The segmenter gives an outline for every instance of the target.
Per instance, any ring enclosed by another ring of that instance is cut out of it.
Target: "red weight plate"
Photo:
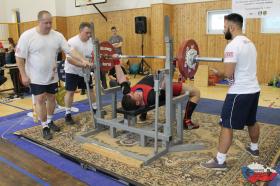
[[[101,71],[105,72],[109,71],[113,66],[114,68],[114,62],[112,58],[109,56],[111,56],[116,53],[115,52],[113,45],[109,42],[108,41],[104,41],[100,43],[100,59]],[[105,57],[108,56],[108,58]]]
[[[190,40],[184,41],[181,45],[179,49],[179,51],[177,55],[177,62],[179,70],[182,76],[183,76],[186,78],[190,78],[194,77],[198,67],[198,63],[190,64],[188,64],[187,59],[189,59],[195,56],[195,55],[199,55],[199,49],[197,44],[194,39],[193,41],[192,39]],[[191,56],[186,58],[186,55]]]

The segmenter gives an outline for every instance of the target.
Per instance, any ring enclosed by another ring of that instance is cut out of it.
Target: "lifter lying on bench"
[[[137,84],[132,87],[129,85],[121,68],[119,60],[115,58],[115,65],[117,80],[122,87],[122,91],[124,95],[122,99],[122,108],[128,111],[135,110],[141,107],[146,106],[150,106],[155,104],[154,80],[152,75],[148,75],[141,79]],[[192,122],[191,119],[192,114],[200,98],[200,92],[197,88],[185,85],[181,82],[173,82],[173,96],[178,96],[183,94],[187,91],[189,91],[189,99],[185,109],[185,114],[183,123],[185,129],[195,129],[199,128],[199,125]],[[160,102],[165,101],[165,84],[162,84],[160,88],[161,88],[159,100]],[[147,113],[143,113],[140,117],[141,120],[145,120]]]

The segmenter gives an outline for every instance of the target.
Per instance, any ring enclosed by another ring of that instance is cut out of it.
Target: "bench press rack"
[[[105,119],[101,111],[103,110],[101,95],[100,74],[100,70],[95,70],[95,84],[97,111],[93,116],[93,122],[94,129],[84,133],[75,137],[75,140],[82,143],[89,143],[113,150],[115,150],[124,155],[143,161],[144,165],[146,165],[170,151],[187,151],[204,149],[203,144],[183,144],[183,112],[182,105],[184,101],[188,99],[189,93],[187,92],[183,95],[173,97],[172,83],[173,77],[173,50],[172,41],[170,38],[169,33],[170,21],[168,16],[165,17],[165,40],[166,48],[165,69],[160,72],[165,74],[165,91],[166,95],[165,106],[165,123],[161,124],[158,123],[158,110],[163,104],[156,101],[156,105],[147,107],[142,107],[134,111],[126,111],[121,108],[117,108],[117,92],[122,89],[118,86],[101,91],[105,94],[104,96],[111,94],[112,102],[112,119]],[[140,145],[145,147],[149,138],[153,139],[155,143],[154,152],[148,156],[144,156],[123,150],[121,151],[109,146],[95,140],[89,139],[89,137],[109,128],[110,134],[112,138],[117,138],[117,130],[121,130],[140,135]],[[137,120],[137,115],[150,111],[155,109],[155,128],[139,128],[135,127]],[[99,42],[97,39],[93,39],[94,53],[94,59],[95,69],[100,69]],[[176,136],[172,136],[172,124],[176,117]],[[157,148],[158,140],[162,142],[162,148]],[[124,118],[117,118],[117,113],[123,114]],[[162,127],[162,132],[157,130]],[[155,89],[157,96],[159,91]],[[89,96],[89,88],[87,88],[88,94]],[[91,104],[90,98],[89,103]]]

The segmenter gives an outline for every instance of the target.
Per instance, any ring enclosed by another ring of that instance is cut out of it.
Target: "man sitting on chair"
[[[154,80],[152,75],[148,75],[143,78],[131,88],[127,81],[121,67],[119,60],[115,60],[115,67],[118,83],[122,86],[122,91],[124,95],[122,99],[122,107],[126,110],[135,110],[143,106],[150,106],[155,104],[155,97],[154,84]],[[200,98],[200,90],[194,87],[187,86],[181,82],[173,82],[173,96],[178,96],[183,94],[187,91],[189,91],[189,99],[185,111],[184,121],[183,121],[185,129],[195,129],[199,128],[199,125],[192,122],[191,119],[192,114]],[[165,85],[166,84],[162,83],[160,93],[159,101],[165,101]],[[140,120],[146,120],[146,113],[140,115]]]

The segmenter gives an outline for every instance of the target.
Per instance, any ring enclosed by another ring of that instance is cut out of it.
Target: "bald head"
[[[38,21],[42,20],[44,17],[51,17],[52,16],[51,13],[45,10],[43,10],[39,12],[37,16]]]

